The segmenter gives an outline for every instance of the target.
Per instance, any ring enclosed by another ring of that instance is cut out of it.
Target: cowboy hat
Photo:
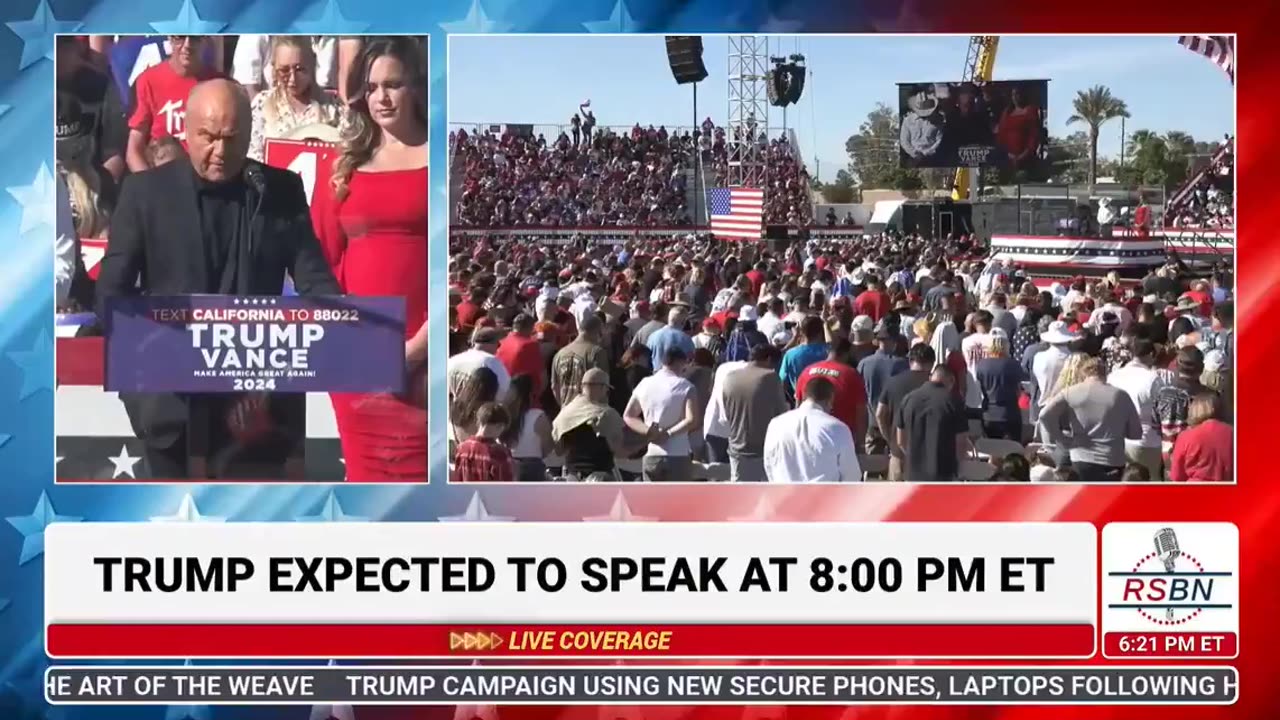
[[[1059,320],[1051,323],[1047,332],[1041,334],[1041,340],[1050,344],[1065,344],[1073,342],[1078,339],[1078,335],[1070,331],[1067,323]]]
[[[927,90],[921,89],[908,98],[907,103],[908,109],[918,117],[927,117],[933,114],[937,109],[939,103],[935,95]]]

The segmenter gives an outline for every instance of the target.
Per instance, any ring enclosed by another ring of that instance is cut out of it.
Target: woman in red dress
[[[406,310],[405,343],[407,391],[404,395],[378,394],[332,394],[348,481],[385,482],[425,482],[427,478],[427,418],[426,409],[428,161],[425,62],[417,41],[403,36],[372,40],[361,52],[358,68],[365,87],[352,103],[351,127],[344,136],[329,182],[317,183],[311,211],[318,238],[343,290],[351,295],[404,297]]]

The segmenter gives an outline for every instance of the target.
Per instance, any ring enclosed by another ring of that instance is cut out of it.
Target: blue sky
[[[451,122],[563,124],[588,97],[600,125],[690,125],[693,118],[690,86],[676,86],[668,68],[662,36],[517,36],[454,36],[449,39],[449,114]],[[995,66],[995,79],[1049,78],[1049,132],[1060,137],[1084,125],[1066,126],[1076,90],[1102,83],[1127,102],[1132,116],[1125,129],[1182,130],[1201,140],[1215,140],[1234,130],[1234,89],[1224,73],[1209,61],[1178,45],[1174,36],[1132,37],[1002,36]],[[804,53],[810,71],[802,100],[787,110],[787,126],[795,129],[811,172],[817,159],[822,179],[829,180],[848,162],[843,144],[878,102],[896,105],[896,82],[955,80],[962,73],[968,36],[846,37],[770,36],[770,54]],[[704,35],[704,58],[710,75],[698,88],[698,113],[723,123],[727,115],[727,38]],[[1120,151],[1120,124],[1103,126],[1099,154],[1112,157]],[[783,114],[776,110],[769,121],[780,129]]]

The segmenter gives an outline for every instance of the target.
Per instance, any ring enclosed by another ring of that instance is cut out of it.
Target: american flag
[[[1180,36],[1178,42],[1190,50],[1207,58],[1223,69],[1234,84],[1235,60],[1234,50],[1235,40],[1233,36],[1191,35],[1193,36]]]
[[[759,189],[743,187],[733,188],[713,188],[708,193],[708,202],[710,217],[710,227],[713,234],[720,237],[733,237],[747,239],[759,239],[762,233],[763,191]]]

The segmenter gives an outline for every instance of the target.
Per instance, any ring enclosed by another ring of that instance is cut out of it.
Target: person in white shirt
[[[449,358],[446,365],[447,390],[451,398],[469,375],[478,368],[484,367],[492,371],[498,379],[498,400],[505,398],[509,390],[511,382],[510,374],[502,363],[495,356],[499,341],[499,334],[494,328],[482,327],[476,329],[472,337],[472,348]]]
[[[703,427],[709,461],[715,463],[725,463],[729,462],[728,449],[729,430],[724,405],[724,383],[728,375],[734,371],[745,367],[749,364],[746,360],[723,362],[716,368],[709,400],[703,420]]]
[[[987,348],[990,344],[993,320],[993,314],[986,310],[979,310],[970,315],[973,331],[961,341],[961,353],[965,360],[968,376],[965,395],[966,407],[971,418],[980,416],[983,403],[981,388],[976,372],[978,363],[986,357]],[[940,362],[946,361],[944,357]]]
[[[683,377],[687,359],[683,350],[671,346],[661,360],[661,367],[652,375],[641,380],[636,386],[622,418],[628,427],[645,438],[650,444],[641,464],[644,482],[688,482],[692,480],[692,464],[689,431],[699,423],[696,393],[693,384]]]
[[[1117,302],[1114,292],[1108,292],[1102,296],[1103,303],[1090,316],[1087,326],[1090,330],[1096,333],[1100,331],[1104,314],[1112,312],[1119,320],[1119,326],[1116,331],[1117,336],[1121,334],[1130,326],[1134,319],[1128,308]]]
[[[1070,332],[1067,322],[1059,320],[1051,323],[1047,332],[1041,334],[1041,340],[1049,344],[1049,347],[1035,355],[1032,364],[1032,375],[1035,381],[1041,404],[1045,403],[1057,394],[1058,379],[1070,353],[1070,344],[1078,339],[1078,336]],[[1037,433],[1043,437],[1043,428],[1037,424]],[[1033,421],[1038,421],[1038,417],[1032,417]]]
[[[782,326],[785,307],[784,302],[778,298],[772,298],[768,304],[768,312],[761,316],[757,322],[757,329],[768,338],[772,338],[777,330]]]
[[[1134,359],[1122,367],[1112,371],[1107,379],[1107,383],[1124,391],[1132,399],[1139,414],[1143,432],[1141,440],[1126,440],[1125,450],[1128,461],[1145,466],[1152,480],[1162,479],[1161,429],[1155,418],[1153,406],[1160,389],[1170,381],[1166,371],[1160,371],[1155,368],[1157,355],[1154,343],[1145,338],[1136,338],[1133,344]]]
[[[808,315],[807,306],[808,295],[802,293],[791,299],[791,306],[792,310],[783,318],[784,323],[790,323],[795,327],[799,327]]]
[[[834,384],[824,378],[813,378],[805,385],[805,397],[800,406],[773,419],[767,428],[763,452],[765,472],[770,483],[826,482],[858,482],[863,479],[852,434],[848,426],[830,414],[836,391]]]

